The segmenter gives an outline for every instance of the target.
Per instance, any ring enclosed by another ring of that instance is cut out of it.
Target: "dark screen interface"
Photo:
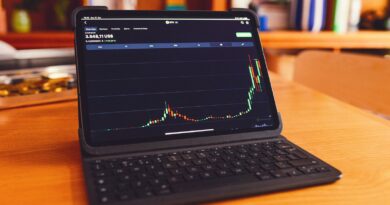
[[[225,132],[272,127],[274,123],[271,104],[263,78],[264,69],[259,61],[260,51],[256,48],[252,23],[248,17],[216,18],[115,18],[90,18],[86,17],[82,19],[84,38],[84,59],[89,127],[91,139],[96,142],[105,143],[126,141],[130,143],[207,136]]]

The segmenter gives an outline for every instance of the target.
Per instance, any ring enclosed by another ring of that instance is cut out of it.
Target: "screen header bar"
[[[198,20],[205,21],[203,20],[212,21],[249,21],[250,19],[246,17],[227,18],[106,18],[94,17],[92,18],[84,17],[80,20],[87,21],[98,21],[102,20],[119,21],[124,20],[128,21],[141,20],[151,20],[149,21],[158,20],[158,21],[165,20],[182,20],[180,21],[187,20]]]
[[[215,48],[238,47],[254,47],[254,46],[253,42],[189,42],[185,43],[147,43],[125,44],[90,44],[86,45],[86,49],[89,50],[116,50],[137,49],[166,49],[173,48],[171,49],[178,48]]]

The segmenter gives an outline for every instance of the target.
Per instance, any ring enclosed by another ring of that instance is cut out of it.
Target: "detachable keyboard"
[[[268,181],[283,178],[292,178],[307,175],[329,172],[330,170],[329,166],[307,154],[300,149],[288,142],[280,139],[279,141],[237,145],[168,153],[131,157],[107,158],[100,160],[91,160],[85,164],[86,173],[90,174],[89,178],[95,186],[95,192],[93,195],[97,197],[97,201],[104,203],[133,200],[149,197],[154,197],[164,195],[172,195],[176,193],[190,192],[211,187],[226,186],[237,183],[247,183],[255,181]]]

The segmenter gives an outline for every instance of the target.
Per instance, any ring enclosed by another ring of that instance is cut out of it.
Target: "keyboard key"
[[[123,182],[132,180],[136,180],[137,179],[133,176],[127,175],[129,174],[123,174],[125,175],[120,175],[118,178],[119,181]]]
[[[298,150],[294,150],[293,152],[289,152],[291,153],[302,159],[308,158],[308,156],[302,152]]]
[[[174,184],[174,183],[178,183],[183,181],[182,177],[178,176],[171,176],[173,177],[168,177],[168,182]]]
[[[212,156],[216,157],[220,157],[222,155],[222,151],[220,150],[214,150],[216,151],[212,151],[211,154]]]
[[[323,167],[318,167],[315,169],[319,172],[327,172],[330,170],[326,167],[325,167],[321,166]]]
[[[166,176],[167,174],[167,172],[163,170],[159,170],[155,172],[155,176],[160,177]]]
[[[100,201],[101,203],[105,203],[109,202],[109,200],[108,196],[102,196],[101,198],[100,196]]]
[[[121,200],[126,200],[130,199],[131,195],[126,193],[122,193],[118,195],[118,198]]]
[[[249,157],[245,154],[238,154],[237,157],[239,159],[245,159]]]
[[[202,166],[205,171],[213,170],[216,168],[212,165],[209,164],[207,165]]]
[[[282,155],[278,155],[274,156],[274,159],[278,161],[287,161],[288,159],[286,156]]]
[[[184,179],[187,181],[192,181],[200,178],[196,176],[198,175],[192,174],[186,174],[185,176],[184,174]]]
[[[151,176],[147,173],[139,173],[138,175],[137,173],[137,178],[140,179],[145,179],[150,177]]]
[[[280,149],[284,149],[291,148],[291,145],[284,143],[279,143],[275,145],[277,146],[275,147],[278,147]]]
[[[298,170],[306,174],[310,174],[315,173],[317,172],[315,168],[311,166],[301,166],[297,168],[299,169]]]
[[[262,149],[263,148],[265,150],[272,150],[273,148],[271,144],[269,143],[263,143]]]
[[[233,172],[231,173],[238,175],[246,173],[245,169],[243,168],[234,168],[230,170]]]
[[[179,161],[177,164],[181,167],[186,167],[191,165],[191,162],[189,161]]]
[[[127,183],[118,183],[117,186],[117,191],[118,189],[121,193],[122,192],[126,190],[129,190],[130,189],[130,185]]]
[[[163,167],[167,169],[176,168],[177,167],[175,163],[173,162],[167,162],[163,164]]]
[[[235,159],[232,155],[224,155],[220,157],[226,162],[230,162]]]
[[[288,158],[292,160],[301,159],[299,158],[293,154],[290,154],[286,156],[288,157]]]
[[[260,161],[264,163],[271,163],[274,161],[270,158],[266,157],[262,157],[261,159],[260,157]]]
[[[164,181],[164,180],[157,178],[153,179],[152,178],[149,182],[151,183],[149,184],[155,185],[159,185],[163,183]]]
[[[288,168],[290,169],[285,169],[279,170],[288,176],[298,176],[302,175],[302,172],[299,171],[293,168]]]
[[[260,154],[262,153],[255,152],[251,153],[248,154],[253,158],[256,159],[264,157],[264,156]]]
[[[204,179],[209,179],[214,177],[214,174],[211,172],[206,172],[208,171],[200,173],[200,177]]]
[[[218,160],[218,158],[214,157],[209,157],[206,159],[210,162],[208,163],[216,163]]]
[[[257,163],[257,161],[253,159],[250,159],[246,160],[247,163],[251,165],[256,165]]]
[[[197,157],[201,159],[204,158],[208,157],[207,156],[204,152],[200,152],[196,154]]]
[[[121,168],[117,169],[115,169],[114,172],[114,174],[119,175],[124,173],[125,171]]]
[[[176,192],[184,192],[191,191],[202,190],[206,187],[215,187],[226,186],[227,184],[244,183],[254,182],[258,180],[255,176],[247,174],[248,175],[230,176],[217,178],[213,178],[208,180],[203,180],[195,181],[184,183],[179,183],[172,185],[172,189]]]
[[[92,166],[92,170],[93,169],[97,171],[103,170],[104,168],[102,164],[98,163],[97,164],[93,164]]]
[[[318,163],[318,161],[313,159],[307,158],[309,159],[302,159],[289,161],[290,164],[296,167],[298,166],[307,165],[313,165]]]
[[[169,156],[168,159],[169,161],[174,162],[181,160],[180,156],[176,155],[171,155],[173,156]]]
[[[130,166],[129,162],[130,161],[124,160],[120,162],[121,166],[124,168],[125,168]],[[132,165],[133,165],[133,164],[132,163]]]
[[[90,163],[93,164],[101,164],[103,161],[99,159],[98,160],[94,160]]]
[[[106,186],[102,186],[98,188],[98,191],[101,193],[107,193],[108,192],[108,188]]]
[[[269,164],[261,164],[261,167],[266,170],[270,170],[275,169],[275,166],[273,164],[267,163]]]
[[[272,175],[276,178],[280,178],[288,176],[287,175],[287,174],[279,170],[272,170],[270,171],[271,175]]]
[[[137,188],[143,187],[147,185],[146,181],[140,180],[135,180],[137,181],[133,181],[131,182],[132,186],[132,187]]]
[[[256,172],[260,170],[260,167],[257,165],[248,165],[250,166],[246,166],[246,168],[249,172],[254,173],[252,172]]]
[[[187,170],[189,173],[197,173],[201,171],[202,170],[198,167],[188,167]]]
[[[226,169],[230,167],[227,163],[223,162],[221,163],[220,164],[219,162],[218,167],[222,169]]]
[[[201,165],[205,164],[205,161],[201,159],[197,159],[193,160],[193,163],[196,165]]]
[[[163,188],[155,190],[156,194],[159,195],[166,195],[171,193],[171,190],[168,188]]]
[[[96,182],[98,185],[102,185],[106,183],[106,180],[102,178],[98,179],[97,178]]]
[[[280,168],[283,169],[291,167],[288,163],[284,162],[276,162],[275,165]]]
[[[155,189],[169,189],[169,185],[165,183],[162,183],[156,186],[155,185]]]
[[[141,172],[142,170],[143,169],[139,166],[133,166],[135,167],[131,167],[130,170],[132,172]]]
[[[240,167],[244,166],[243,162],[239,161],[234,161],[236,162],[232,162],[232,165],[235,167]]]
[[[147,159],[144,158],[147,158],[147,156],[143,156],[144,159],[139,159],[137,161],[138,164],[141,165],[147,165],[151,164],[151,161]]]
[[[283,151],[279,149],[277,151],[276,149],[276,153],[280,155],[285,155],[288,153]]]
[[[190,160],[195,159],[193,154],[184,154],[183,153],[182,158],[186,160]]]
[[[136,194],[139,198],[143,198],[150,197],[154,196],[153,192],[151,190],[147,189],[138,189],[137,191],[136,189]]]
[[[216,174],[219,176],[224,177],[222,176],[227,176],[231,175],[231,172],[227,170],[220,170],[216,171]]]
[[[105,163],[105,167],[108,169],[112,169],[119,168],[119,163],[115,160],[111,161],[109,161]]]
[[[108,173],[104,171],[97,171],[99,172],[95,172],[95,176],[98,177],[103,177],[108,176]]]
[[[127,164],[126,162],[127,166],[127,167],[131,167],[136,165],[136,162],[133,160],[129,161],[131,160],[127,160]],[[123,166],[123,163],[122,164]]]
[[[262,172],[256,172],[255,175],[261,180],[269,180],[274,178],[269,174]]]
[[[183,174],[183,173],[182,169],[178,168],[173,168],[175,169],[171,169],[170,171],[172,175],[179,175]]]
[[[161,168],[161,166],[159,166],[151,164],[152,165],[147,165],[146,168],[149,172],[153,172],[154,171]]]

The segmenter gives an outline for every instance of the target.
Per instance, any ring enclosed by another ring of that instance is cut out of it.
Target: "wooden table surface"
[[[257,196],[221,202],[221,204],[348,204],[356,205],[377,204],[390,204],[390,122],[384,120],[319,93],[293,83],[287,82],[272,74],[273,85],[279,110],[282,114],[284,123],[284,135],[297,144],[338,168],[343,172],[343,178],[333,184]],[[77,135],[77,110],[76,101],[0,111],[0,204],[4,205],[9,204],[87,204],[86,193],[83,180],[79,147]]]
[[[264,49],[300,49],[315,48],[338,49],[386,49],[390,48],[390,31],[365,31],[351,32],[343,34],[339,34],[331,31],[323,31],[318,33],[298,31],[271,31],[267,32],[261,32],[260,34]],[[73,47],[74,40],[74,36],[73,32],[68,31],[66,32],[34,32],[25,34],[15,33],[9,33],[0,35],[0,40],[7,42],[17,49],[51,48],[66,47]]]
[[[263,47],[267,49],[308,49],[312,48],[335,49],[386,49],[390,48],[390,31],[366,31],[350,32],[341,34],[330,31],[324,31],[316,33],[311,32],[295,31],[273,31],[269,32],[260,32],[260,36],[262,41]]]

